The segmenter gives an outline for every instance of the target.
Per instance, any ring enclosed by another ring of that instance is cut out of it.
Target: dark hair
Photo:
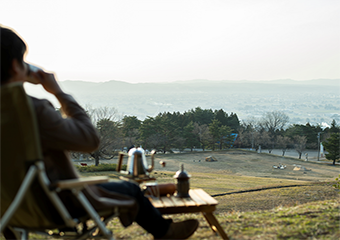
[[[10,79],[11,75],[10,71],[12,66],[12,62],[15,58],[20,63],[23,65],[23,57],[26,51],[26,45],[22,39],[13,31],[11,29],[5,28],[0,26],[0,30],[1,56],[0,60],[1,64],[1,70],[0,68],[1,75],[0,82],[1,80],[1,85],[6,82]]]

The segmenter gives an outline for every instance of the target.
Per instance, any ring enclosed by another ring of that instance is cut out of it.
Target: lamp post
[[[318,137],[317,135],[318,141],[318,150],[317,161],[321,160],[319,159],[320,153],[320,134],[323,132],[318,132]]]

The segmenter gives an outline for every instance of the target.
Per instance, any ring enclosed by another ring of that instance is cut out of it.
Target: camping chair
[[[136,206],[135,200],[123,195],[117,194],[117,199],[97,197],[98,201],[104,200],[109,209],[97,212],[90,202],[83,190],[88,188],[88,185],[101,183],[109,181],[107,177],[82,178],[55,182],[50,182],[45,171],[35,113],[31,100],[26,94],[22,83],[6,84],[1,87],[1,159],[1,211],[0,234],[9,231],[17,238],[28,239],[28,232],[42,234],[56,238],[77,239],[98,238],[114,239],[111,231],[107,229],[106,224],[113,218],[132,209]],[[72,216],[58,193],[68,191],[77,202],[77,207],[81,207],[84,213],[80,216]],[[99,233],[93,237],[95,232]]]

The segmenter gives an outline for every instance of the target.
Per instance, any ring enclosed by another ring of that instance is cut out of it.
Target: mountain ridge
[[[71,94],[82,106],[103,107],[114,107],[121,115],[135,116],[142,120],[149,116],[153,117],[160,113],[167,112],[185,112],[198,107],[215,110],[223,109],[226,113],[235,112],[241,120],[251,117],[261,117],[264,113],[272,111],[284,111],[290,118],[292,123],[307,123],[316,124],[324,122],[330,123],[335,118],[340,123],[340,79],[315,79],[303,81],[298,81],[286,79],[281,79],[269,81],[234,81],[230,80],[220,81],[215,81],[200,79],[187,81],[181,81],[162,83],[130,83],[122,81],[113,80],[105,82],[67,81],[60,81],[60,85],[65,92]],[[33,95],[37,95],[37,91],[31,91]]]
[[[325,79],[321,79],[299,80],[287,79],[265,80],[217,80],[199,79],[185,80],[181,81],[161,82],[152,82],[134,83],[130,83],[125,81],[117,80],[110,80],[102,82],[93,82],[78,80],[69,80],[59,81],[61,82],[86,83],[94,85],[97,84],[115,83],[120,84],[136,85],[143,84],[159,84],[163,85],[170,84],[180,84],[203,83],[234,83],[239,84],[250,83],[273,84],[273,83],[278,84],[276,83],[283,84],[306,84],[333,85],[338,86],[340,83],[340,78],[338,79]]]

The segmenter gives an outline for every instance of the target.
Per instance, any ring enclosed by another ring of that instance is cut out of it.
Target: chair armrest
[[[61,190],[66,189],[79,188],[83,188],[88,185],[93,185],[107,182],[109,181],[109,177],[102,176],[98,176],[96,177],[89,177],[74,179],[66,180],[62,180],[55,182],[50,185],[50,189],[59,189]]]

